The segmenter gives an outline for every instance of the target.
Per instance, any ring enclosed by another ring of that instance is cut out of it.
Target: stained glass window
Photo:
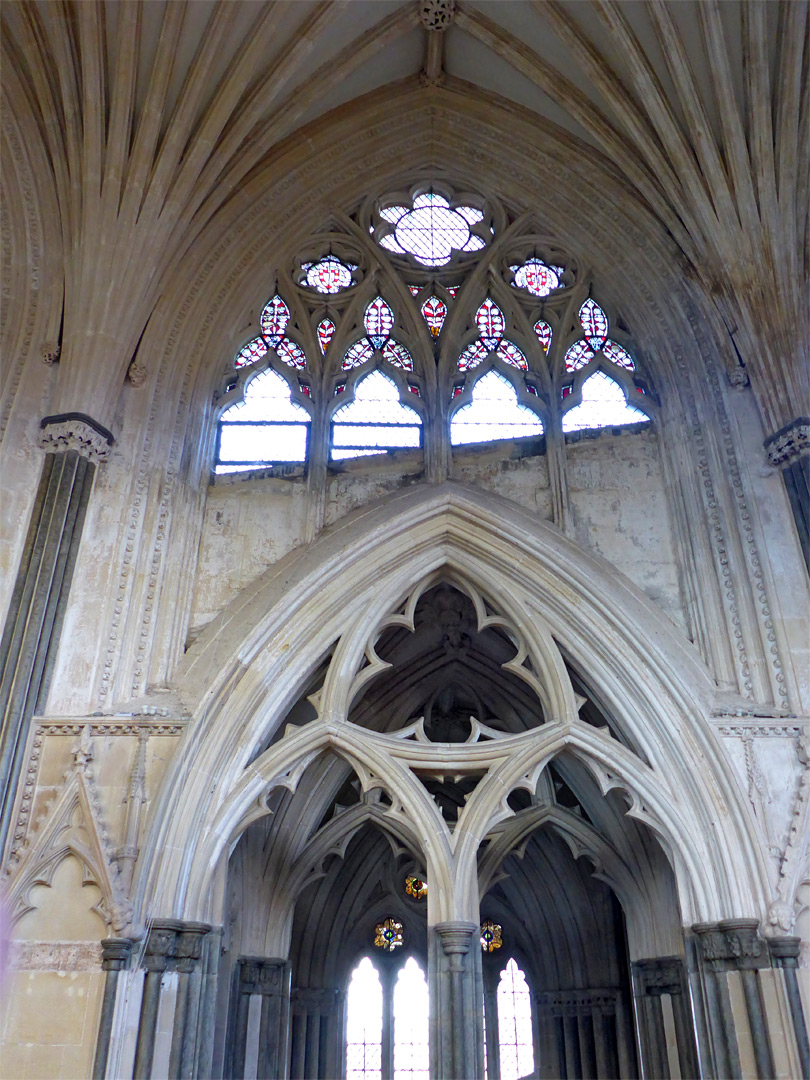
[[[552,337],[552,328],[548,322],[539,319],[534,325],[534,331],[545,353],[548,354],[550,348]]]
[[[451,419],[451,444],[458,445],[496,440],[540,436],[543,432],[543,426],[538,416],[528,407],[518,404],[516,391],[509,380],[498,372],[490,371],[478,380],[473,390],[472,402],[460,408]]]
[[[328,294],[334,294],[350,287],[353,283],[352,273],[356,265],[344,263],[335,256],[330,254],[313,263],[302,264],[302,269],[305,273],[304,280],[306,285],[321,293]]]
[[[327,317],[319,322],[317,328],[318,342],[324,355],[336,331],[336,326],[333,320]]]
[[[418,448],[421,444],[421,418],[418,413],[402,404],[396,384],[379,370],[375,370],[357,382],[354,401],[338,409],[333,416],[331,457],[335,460],[383,453],[389,449],[406,448]]]
[[[524,370],[528,370],[528,365],[525,357],[521,351],[512,343],[508,341],[502,341],[497,350],[497,354],[500,359],[514,367]]]
[[[362,960],[353,973],[348,989],[346,1033],[347,1045],[346,1068],[346,1080],[381,1080],[382,1070],[383,991],[378,974],[370,959],[366,957]]]
[[[405,891],[407,895],[419,900],[424,899],[427,895],[427,883],[423,880],[415,876],[408,876],[405,880]]]
[[[223,473],[263,467],[273,463],[305,461],[310,418],[305,408],[290,401],[290,388],[284,378],[272,370],[267,370],[252,378],[247,388],[244,401],[235,404],[224,411],[220,421],[216,473]]]
[[[409,290],[413,296],[417,296],[421,290],[421,286],[411,284],[407,286]]]
[[[565,367],[567,371],[575,371],[584,366],[592,360],[595,354],[589,346],[588,342],[584,339],[580,339],[570,346],[565,355]]]
[[[481,927],[481,944],[483,951],[491,953],[502,946],[502,926],[488,919],[482,922]]]
[[[612,362],[632,372],[635,368],[634,362],[628,352],[621,346],[612,340],[608,340],[604,345],[602,349],[604,356]]]
[[[607,338],[608,330],[608,320],[606,314],[592,299],[588,299],[582,306],[579,313],[579,319],[589,345],[596,350],[601,348]]]
[[[422,305],[421,310],[427,324],[433,337],[437,338],[441,332],[447,313],[447,307],[445,303],[435,296],[430,296]]]
[[[563,431],[567,432],[584,429],[593,429],[628,424],[649,422],[649,418],[644,412],[629,405],[620,386],[601,371],[597,371],[586,379],[582,387],[582,402],[563,414],[562,423]]]
[[[374,354],[374,347],[365,337],[349,347],[343,361],[343,369],[347,370],[366,362],[372,358]]]
[[[521,265],[515,265],[510,267],[515,276],[514,284],[518,288],[525,289],[534,296],[543,297],[560,287],[560,275],[562,268],[548,266],[538,259],[534,258]]]
[[[301,370],[306,367],[306,356],[301,347],[291,340],[284,338],[274,347],[280,359],[291,366]]]
[[[477,310],[475,318],[480,337],[487,343],[491,341],[498,342],[505,332],[505,320],[502,312],[492,300],[487,298]],[[491,344],[490,349],[495,347]]]
[[[393,1001],[394,1021],[394,1080],[429,1080],[429,1009],[428,986],[422,969],[414,958],[409,958],[400,971],[394,989]]]
[[[384,920],[375,926],[374,946],[389,952],[392,952],[403,944],[403,926],[400,921],[392,917],[389,917]]]
[[[368,336],[375,348],[380,348],[394,326],[394,314],[392,308],[378,295],[367,307],[364,316],[364,323]]]
[[[270,345],[275,346],[282,338],[286,331],[287,326],[290,320],[290,312],[289,308],[282,298],[277,294],[266,304],[261,314],[260,323],[262,333]]]
[[[458,368],[463,371],[470,369],[480,364],[489,354],[490,350],[479,340],[466,347],[461,354],[458,361]]]
[[[485,247],[484,241],[470,230],[470,226],[483,221],[483,212],[473,207],[451,208],[449,202],[439,194],[425,193],[414,199],[412,208],[400,205],[387,207],[380,211],[380,216],[394,226],[394,231],[382,237],[380,243],[389,250],[399,254],[410,254],[419,262],[427,266],[440,266],[450,262],[453,251],[472,252]]]
[[[266,355],[268,351],[268,347],[262,336],[254,339],[244,346],[237,354],[234,360],[234,367],[239,368],[254,363]]]
[[[510,960],[501,975],[497,996],[501,1080],[515,1080],[534,1072],[534,1057],[532,1027],[531,996],[525,976],[514,960]]]
[[[408,370],[413,370],[413,360],[410,353],[406,347],[400,343],[392,339],[388,339],[383,346],[382,353],[384,359],[393,365]]]

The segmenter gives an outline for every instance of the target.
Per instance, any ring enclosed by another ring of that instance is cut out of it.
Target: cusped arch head
[[[655,801],[659,818],[670,814],[666,792],[678,791],[678,814],[686,818],[668,830],[676,845],[686,829],[712,834],[720,821],[713,859],[700,866],[690,856],[686,873],[698,875],[694,915],[701,919],[723,918],[734,910],[759,915],[763,904],[765,874],[748,834],[745,810],[706,719],[714,687],[696,654],[646,598],[605,561],[577,547],[557,530],[502,498],[454,483],[405,491],[343,519],[307,548],[296,550],[253,583],[208,627],[189,652],[179,674],[179,686],[192,711],[183,754],[179,754],[162,792],[140,870],[137,899],[142,915],[174,915],[195,918],[221,851],[245,813],[266,788],[266,779],[254,760],[318,666],[341,649],[344,689],[363,656],[369,628],[403,603],[419,584],[441,571],[465,579],[528,635],[545,626],[533,663],[553,638],[598,684],[618,723],[631,732],[661,790],[640,797]],[[563,747],[575,733],[586,753],[608,777],[644,764],[625,747],[565,713],[551,724]],[[324,750],[343,715],[327,710],[321,730]]]

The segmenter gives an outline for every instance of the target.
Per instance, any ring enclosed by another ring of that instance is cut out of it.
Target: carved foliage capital
[[[755,969],[770,966],[765,941],[760,937],[758,919],[735,919],[713,924],[696,924],[692,927],[698,938],[703,959],[711,970],[718,971]]]
[[[444,31],[453,23],[456,11],[456,5],[455,0],[420,0],[419,7],[419,16],[423,28],[429,31]]]
[[[90,418],[77,413],[71,413],[45,417],[40,423],[39,447],[50,453],[62,453],[73,450],[94,463],[102,463],[108,459],[110,447],[113,441],[111,433]]]

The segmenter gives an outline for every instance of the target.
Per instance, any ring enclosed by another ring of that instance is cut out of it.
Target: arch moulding
[[[230,850],[248,823],[267,812],[264,801],[271,786],[294,786],[313,756],[327,749],[346,759],[362,778],[381,777],[396,796],[397,780],[381,743],[396,743],[398,736],[366,733],[331,710],[269,745],[290,708],[328,654],[341,664],[337,679],[354,680],[358,669],[346,660],[350,641],[360,663],[361,627],[372,629],[401,606],[417,583],[439,571],[470,582],[531,641],[558,641],[645,761],[604,730],[585,724],[566,708],[533,731],[503,741],[526,740],[503,776],[514,787],[564,750],[575,754],[590,770],[604,793],[615,787],[627,792],[630,813],[653,828],[676,871],[683,924],[742,916],[763,918],[767,910],[767,874],[745,803],[708,721],[715,686],[694,649],[637,588],[600,557],[583,551],[558,530],[499,497],[453,482],[399,493],[344,518],[307,548],[293,552],[250,585],[212,622],[185,657],[175,684],[194,717],[157,801],[136,881],[135,925],[158,916],[220,923],[223,874]]]

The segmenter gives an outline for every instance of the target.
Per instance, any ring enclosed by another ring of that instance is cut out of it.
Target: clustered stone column
[[[602,1080],[635,1075],[632,1032],[620,990],[611,988],[540,992],[534,995],[534,1011],[536,1015],[535,1067],[539,1076],[564,1080],[575,1080],[586,1075]]]
[[[341,1075],[345,1005],[345,992],[331,988],[296,988],[291,995],[292,1026],[289,1080],[324,1080]]]
[[[0,646],[0,840],[0,850],[4,846],[10,830],[15,794],[21,774],[31,716],[44,706],[57,651],[86,512],[97,464],[105,459],[113,438],[105,428],[80,413],[43,418],[41,442],[46,454]]]
[[[788,936],[769,939],[768,944],[774,968],[783,970],[786,991],[797,1044],[797,1048],[803,1080],[810,1080],[810,1043],[807,1022],[804,1012],[797,976],[798,960],[801,941],[799,937]]]
[[[436,1080],[456,1080],[461,1077],[478,1077],[484,1075],[484,1052],[482,1004],[483,990],[481,951],[479,944],[479,924],[459,921],[437,924],[429,929],[430,983],[430,1076]]]
[[[254,1060],[248,1061],[248,1053],[255,1054],[255,1075],[262,1080],[285,1077],[287,1072],[290,1005],[290,964],[282,958],[240,957],[235,964],[232,1012],[234,1018],[231,1030],[231,1075],[235,1078],[243,1078],[248,1070],[253,1072]],[[250,1006],[255,999],[259,1008]]]
[[[775,1076],[775,1068],[759,972],[772,966],[769,944],[759,936],[757,919],[733,919],[714,923],[695,924],[692,928],[696,937],[696,962],[702,978],[703,1000],[706,1014],[707,1044],[703,1053],[710,1075],[737,1077],[755,1072],[760,1079]],[[740,1039],[740,1028],[747,1025],[754,1061],[742,1060],[749,1038]],[[794,1016],[797,1045],[802,1030],[807,1032],[799,1012],[799,1020]]]
[[[673,1075],[698,1076],[697,1049],[692,1024],[687,974],[684,962],[679,956],[641,959],[632,963],[632,972],[642,1066],[645,1075],[665,1077]]]

